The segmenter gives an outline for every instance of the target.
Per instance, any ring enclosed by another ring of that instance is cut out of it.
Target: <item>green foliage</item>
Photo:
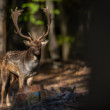
[[[71,47],[71,44],[75,42],[75,37],[73,36],[65,36],[65,37],[61,35],[59,35],[58,38],[58,44],[61,46],[63,43],[64,42],[68,43]]]
[[[59,9],[55,9],[54,12],[54,14],[59,15],[60,14],[60,10]]]
[[[30,3],[26,3],[22,5],[22,8],[24,8],[28,7],[29,9],[29,14],[35,14],[35,11],[36,13],[39,9],[39,5],[31,2]]]
[[[26,22],[29,21],[34,24],[37,25],[42,25],[45,23],[41,20],[36,20],[35,16],[34,16],[37,11],[38,11],[40,7],[42,8],[46,5],[44,5],[46,1],[47,0],[32,0],[32,2],[24,3],[22,6],[22,8],[28,8],[29,10],[29,11],[25,13],[23,18],[25,22],[26,20]],[[58,9],[56,9],[52,12],[51,11],[50,9],[50,11],[51,13],[55,13],[53,14],[59,15],[60,14],[60,10]],[[63,0],[51,0],[54,2],[60,2]],[[42,2],[42,4],[38,4],[37,2]]]
[[[50,1],[57,2],[62,2],[62,0],[52,0]]]
[[[38,2],[46,2],[46,0],[33,0],[31,1]],[[50,1],[57,2],[62,2],[62,0],[52,0]]]
[[[61,14],[60,13],[60,10],[58,9],[53,9],[55,10],[50,10],[50,13],[57,15]]]
[[[30,22],[31,22],[36,25],[43,25],[45,23],[41,20],[36,20],[33,14],[32,16],[31,14],[30,18]]]
[[[47,0],[31,0],[34,2],[45,2]]]
[[[32,23],[36,25],[43,25],[44,23],[44,22],[40,20],[36,20],[34,16],[34,14],[38,11],[40,6],[38,5],[40,4],[36,4],[32,2],[28,2],[30,3],[26,3],[22,5],[22,8],[29,8],[29,11],[25,13],[24,17],[24,21],[28,21],[28,20]]]

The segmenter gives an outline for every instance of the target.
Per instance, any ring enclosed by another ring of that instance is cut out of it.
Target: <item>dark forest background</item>
[[[30,32],[34,38],[41,35],[47,29],[46,24],[47,26],[46,18],[44,14],[41,9],[42,8],[47,6],[47,4],[52,15],[52,20],[50,33],[47,39],[49,39],[49,43],[48,47],[43,47],[47,49],[42,49],[42,57],[41,61],[43,61],[47,59],[67,61],[71,59],[79,59],[83,60],[85,55],[86,42],[87,32],[89,27],[90,13],[90,6],[89,1],[85,0],[5,0],[3,1],[1,0],[1,9],[3,16],[1,15],[2,16],[4,21],[0,21],[7,27],[2,28],[2,31],[5,32],[4,38],[2,39],[3,41],[4,43],[0,46],[2,51],[17,50],[23,50],[27,48],[23,43],[22,40],[23,40],[20,36],[15,34],[14,31],[15,28],[12,21],[11,16],[11,9],[15,9],[15,7],[18,7],[18,9],[22,9],[24,10],[22,14],[19,19],[19,26],[22,27],[22,32],[26,35]],[[3,40],[3,39],[5,39],[7,40]]]

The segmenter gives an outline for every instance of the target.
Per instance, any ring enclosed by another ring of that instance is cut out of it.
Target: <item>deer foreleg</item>
[[[1,92],[1,105],[0,106],[3,107],[4,105],[4,99],[5,89],[4,85],[2,85]]]
[[[30,86],[31,86],[33,79],[33,77],[31,77],[27,79],[27,85]]]
[[[1,95],[1,107],[5,106],[4,105],[4,97],[6,89],[8,78],[9,76],[5,68],[2,68],[1,71],[1,76],[2,82]]]
[[[11,106],[11,104],[9,98],[9,91],[10,83],[11,85],[13,80],[11,80],[12,78],[10,74],[9,73],[9,71],[7,72],[9,75],[7,83],[6,90],[6,102],[7,106]]]
[[[19,77],[19,87],[20,89],[23,88],[24,84],[24,77]]]
[[[6,101],[7,106],[11,106],[11,104],[9,98],[9,94],[7,92]]]

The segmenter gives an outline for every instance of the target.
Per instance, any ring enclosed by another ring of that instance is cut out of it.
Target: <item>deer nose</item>
[[[40,51],[36,51],[35,54],[38,55],[40,54]]]

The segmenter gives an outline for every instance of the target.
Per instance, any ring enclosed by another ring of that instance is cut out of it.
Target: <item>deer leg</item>
[[[15,79],[13,74],[11,74],[11,78],[10,83],[11,85],[13,83]]]
[[[5,106],[4,103],[4,97],[6,89],[7,84],[8,76],[7,72],[5,72],[5,68],[1,70],[1,76],[2,82],[1,95],[1,107]]]
[[[19,87],[20,89],[23,88],[24,84],[24,77],[19,77]]]
[[[7,92],[6,101],[7,106],[11,106],[11,104],[9,98],[9,94]]]
[[[0,106],[3,107],[4,107],[4,99],[5,89],[4,85],[2,85],[1,92],[1,105]]]
[[[31,77],[27,79],[27,85],[30,86],[32,85],[33,77]]]
[[[7,106],[11,106],[11,104],[9,98],[9,89],[11,82],[11,74],[8,79],[7,85],[6,88],[6,102]],[[9,74],[9,73],[8,72],[8,74]]]
[[[7,106],[11,106],[11,104],[9,98],[9,88],[11,84],[15,81],[15,77],[14,74],[10,73],[12,74],[9,73],[10,77],[9,76],[8,83],[6,89],[7,94],[6,97],[6,102]]]

